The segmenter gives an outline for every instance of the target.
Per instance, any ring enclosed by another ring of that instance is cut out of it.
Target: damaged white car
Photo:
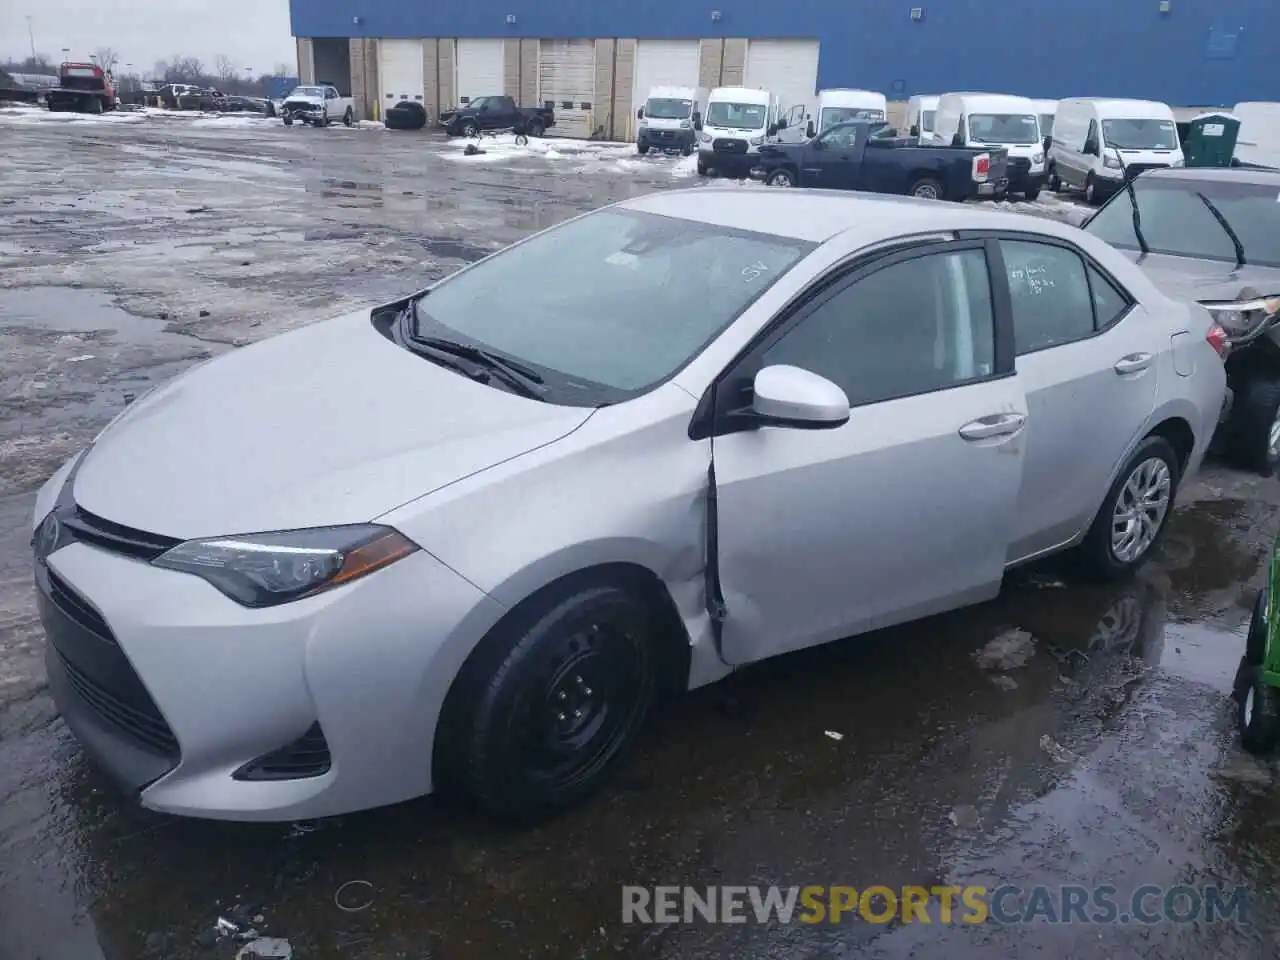
[[[321,127],[340,121],[348,127],[354,124],[354,100],[341,94],[335,86],[327,84],[296,86],[282,104],[281,113],[284,125],[291,125],[295,121]]]
[[[280,335],[206,363],[138,400],[40,490],[32,538],[50,689],[68,725],[94,757],[146,806],[171,813],[260,821],[316,817],[398,802],[442,787],[498,816],[526,821],[556,813],[594,792],[624,760],[656,701],[767,657],[995,597],[1007,566],[1071,547],[1097,576],[1120,577],[1143,563],[1162,534],[1181,481],[1199,465],[1222,404],[1224,375],[1208,311],[1166,298],[1125,255],[1067,225],[967,206],[844,193],[704,189],[653,193],[565,222],[478,262],[413,297]]]

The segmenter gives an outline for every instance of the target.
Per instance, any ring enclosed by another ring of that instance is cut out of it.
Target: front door
[[[740,391],[760,366],[789,363],[825,376],[845,389],[852,406],[850,421],[835,430],[805,430],[770,427],[725,434],[713,440],[718,502],[718,563],[726,610],[722,651],[728,663],[743,663],[991,597],[1001,582],[1021,473],[1025,407],[1008,344],[998,348],[983,244],[979,241],[916,248],[886,256],[813,298],[746,359],[725,383]]]
[[[804,169],[802,173],[802,185],[811,187],[833,189],[854,189],[857,185],[857,178],[861,168],[860,154],[857,145],[857,127],[835,127],[814,138],[804,156]]]
[[[1169,346],[1168,336],[1138,304],[1069,244],[1010,238],[999,242],[1011,297],[1017,356],[1016,367],[1027,398],[1029,418],[1023,479],[1009,561],[1017,561],[1063,544],[1090,524],[1118,467],[1140,436],[1156,404],[1160,353]]]

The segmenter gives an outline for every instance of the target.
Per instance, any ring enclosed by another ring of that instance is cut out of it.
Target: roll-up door
[[[589,39],[549,40],[540,40],[539,67],[539,102],[551,104],[555,115],[555,126],[546,131],[549,136],[587,138],[591,135],[593,125],[595,66],[595,42]]]
[[[465,103],[482,96],[502,95],[504,91],[504,41],[500,39],[478,39],[458,38],[457,43],[457,90],[459,103]]]
[[[793,105],[812,105],[816,92],[819,56],[819,42],[815,40],[751,40],[748,45],[744,86],[764,89],[779,96],[783,113]]]
[[[381,92],[383,111],[401,100],[410,100],[420,104],[424,103],[423,49],[421,40],[383,39],[378,42],[379,88]]]
[[[633,102],[636,107],[643,105],[651,88],[658,86],[697,88],[699,77],[699,42],[695,40],[639,40],[637,46]]]

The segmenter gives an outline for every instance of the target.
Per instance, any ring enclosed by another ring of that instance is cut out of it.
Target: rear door
[[[1007,314],[995,310],[984,243],[933,243],[887,255],[820,290],[779,323],[726,376],[718,390],[727,410],[750,402],[750,382],[760,367],[791,364],[825,376],[845,389],[853,406],[849,422],[833,430],[805,430],[770,427],[723,432],[714,437],[719,574],[726,605],[722,649],[727,662],[743,663],[995,596],[1001,582],[1021,472],[1026,407],[1015,375]]]
[[[1117,470],[1143,432],[1156,406],[1160,352],[1169,346],[1168,332],[1100,267],[1070,243],[1031,235],[1006,235],[998,241],[1000,267],[1009,284],[1019,379],[1026,394],[1029,415],[1023,476],[1009,558],[1012,563],[1065,544],[1090,524]]]

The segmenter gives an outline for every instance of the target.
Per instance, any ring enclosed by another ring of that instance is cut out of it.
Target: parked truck
[[[554,111],[548,107],[518,107],[511,96],[493,95],[476,97],[461,105],[457,109],[443,112],[439,118],[439,123],[449,136],[477,137],[483,132],[511,131],[540,138],[546,130],[555,125]]]
[[[990,197],[1007,190],[1007,151],[1002,148],[940,147],[914,145],[910,138],[899,137],[887,124],[861,121],[834,125],[811,140],[798,144],[769,143],[760,147],[758,160],[750,176],[772,186],[828,188],[908,195],[928,199],[961,201],[980,196]]]
[[[116,109],[117,98],[111,73],[96,64],[76,62],[63,62],[58,69],[58,86],[46,92],[46,101],[50,110],[97,114]]]

